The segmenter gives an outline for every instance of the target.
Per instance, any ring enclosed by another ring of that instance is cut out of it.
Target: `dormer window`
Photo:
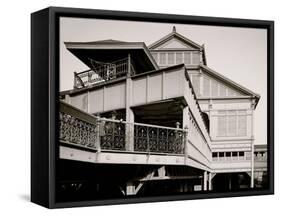
[[[184,53],[184,62],[186,65],[190,65],[191,63],[191,52],[189,51],[185,52]]]
[[[176,52],[176,64],[180,64],[183,63],[183,53],[181,52]]]
[[[174,57],[174,52],[169,52],[168,55],[168,65],[173,65],[175,61],[173,60],[175,60]]]
[[[160,53],[160,56],[159,65],[166,65],[166,53]]]

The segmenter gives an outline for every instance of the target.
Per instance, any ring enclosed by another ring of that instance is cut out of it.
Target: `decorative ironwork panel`
[[[181,131],[170,129],[155,127],[146,126],[140,125],[135,125],[134,129],[135,133],[134,142],[134,149],[135,151],[146,152],[164,153],[183,154],[184,152],[184,145],[183,132]]]
[[[59,112],[60,141],[68,143],[93,148],[98,148],[112,150],[119,150],[126,151],[126,142],[134,142],[134,151],[152,153],[160,153],[183,154],[184,150],[184,131],[171,128],[167,128],[158,126],[148,125],[133,123],[127,123],[115,120],[105,119],[98,120],[93,116],[82,113],[72,112],[74,108],[66,106]]]
[[[168,139],[168,135],[167,131],[168,133],[167,129],[159,129],[159,152],[167,152]]]
[[[60,112],[59,117],[60,136],[60,140],[66,142],[78,145],[95,148],[94,147],[97,139],[96,127],[97,129],[97,124],[91,124],[87,122],[81,120],[68,114]]]
[[[134,146],[135,151],[147,151],[148,149],[148,136],[147,131],[148,127],[143,126],[135,125],[135,129]]]
[[[120,150],[125,150],[126,135],[125,134],[125,124],[120,122],[121,123],[111,122],[103,122],[105,123],[100,125],[101,135],[101,149]]]

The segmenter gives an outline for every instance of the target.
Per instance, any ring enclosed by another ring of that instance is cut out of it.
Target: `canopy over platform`
[[[65,45],[68,50],[84,63],[91,68],[91,60],[110,63],[121,59],[122,58],[127,58],[130,53],[131,63],[133,64],[136,74],[158,69],[157,65],[145,44],[146,43],[140,42],[127,42],[112,40],[101,40],[103,41],[83,42],[65,42]]]

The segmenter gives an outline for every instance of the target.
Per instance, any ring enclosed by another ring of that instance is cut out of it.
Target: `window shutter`
[[[214,80],[212,80],[211,83],[211,88],[212,96],[217,97],[218,95],[218,82]]]
[[[228,133],[227,131],[228,136],[236,136],[237,131],[236,128],[237,128],[236,125],[236,116],[228,116]]]
[[[199,75],[195,74],[193,75],[192,76],[192,83],[196,94],[198,94],[200,90]]]
[[[166,53],[160,53],[160,59],[159,64],[162,65],[166,65]]]
[[[218,136],[224,136],[228,135],[225,133],[227,132],[226,129],[226,116],[218,116]]]
[[[174,52],[169,52],[168,55],[168,65],[174,65],[175,64],[174,61]]]
[[[210,96],[210,79],[204,76],[203,83],[203,95],[206,96]]]
[[[192,64],[199,64],[200,62],[200,60],[199,51],[193,51],[192,54]]]
[[[176,55],[176,64],[180,64],[183,63],[183,53],[179,52],[177,52]]]
[[[184,55],[184,62],[186,65],[190,65],[191,63],[191,53],[189,52],[185,52]]]
[[[246,136],[247,132],[247,124],[246,117],[245,115],[242,115],[238,116],[238,136]]]

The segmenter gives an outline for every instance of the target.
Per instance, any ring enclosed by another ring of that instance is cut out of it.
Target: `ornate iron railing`
[[[108,63],[105,63],[91,69],[77,73],[75,71],[74,76],[74,86],[75,88],[79,88],[87,86],[91,84],[93,84],[106,81],[115,79],[121,77],[126,77],[127,75],[131,75],[135,74],[135,71],[132,62],[129,65],[129,60],[130,59],[126,58],[124,59]]]
[[[184,154],[185,144],[185,130],[178,128],[174,128],[152,125],[136,123],[132,123],[116,120],[96,117],[86,113],[74,107],[63,102],[61,102],[60,107],[59,119],[60,133],[60,141],[66,143],[91,148],[93,149],[129,151],[152,153],[161,153]],[[131,145],[133,149],[127,147]]]
[[[61,102],[60,104],[59,121],[59,137],[60,141],[61,141],[77,145],[86,147],[95,148],[98,141],[98,123],[97,118],[86,113],[65,103]]]
[[[151,126],[141,125],[136,123],[134,126],[134,151],[147,152],[172,153],[179,154],[184,154],[184,139],[185,139],[183,130],[178,130],[174,128],[159,127],[155,126]]]

